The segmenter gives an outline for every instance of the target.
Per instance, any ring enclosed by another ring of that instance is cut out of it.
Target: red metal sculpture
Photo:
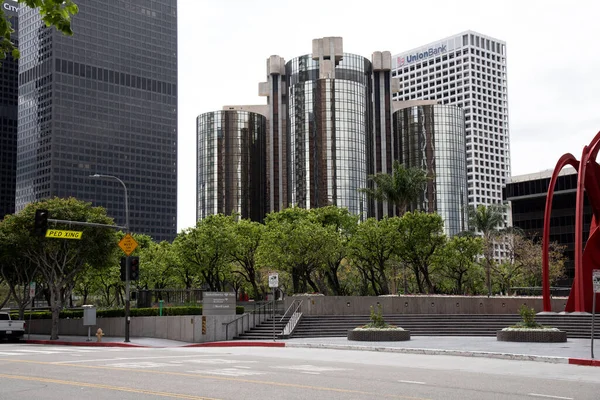
[[[592,270],[600,268],[600,167],[596,161],[597,154],[600,149],[600,132],[598,132],[588,146],[584,146],[580,162],[569,152],[560,158],[555,168],[550,181],[546,203],[544,220],[542,265],[543,303],[543,311],[551,312],[548,253],[549,249],[550,221],[554,191],[557,178],[563,167],[570,165],[577,170],[578,176],[576,196],[575,235],[575,275],[571,291],[565,308],[565,312],[592,312],[593,303]],[[587,196],[593,213],[590,229],[590,233],[585,248],[582,252],[583,234],[583,210],[585,193]],[[600,297],[597,297],[596,313],[600,311]]]

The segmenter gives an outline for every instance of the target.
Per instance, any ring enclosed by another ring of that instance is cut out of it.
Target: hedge
[[[184,306],[180,307],[163,307],[163,316],[194,315],[202,315],[202,307],[195,306],[193,307]],[[96,316],[99,318],[124,317],[125,310],[121,308],[119,309],[96,309]],[[159,308],[130,308],[130,314],[132,317],[139,316],[159,316]],[[31,313],[26,311],[23,317],[27,320],[30,319],[49,319],[53,316],[50,311],[36,311]],[[83,309],[78,309],[76,310],[64,310],[60,312],[60,319],[68,319],[83,318]],[[236,306],[236,314],[240,315],[244,313],[244,306]],[[11,319],[18,319],[18,313],[11,312]]]

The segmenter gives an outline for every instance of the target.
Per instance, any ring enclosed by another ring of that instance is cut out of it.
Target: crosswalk
[[[39,348],[33,347],[18,347],[4,348],[0,345],[0,357],[5,356],[45,355],[60,354],[82,355],[88,353],[95,353],[116,352],[123,351],[123,348],[108,348],[104,347],[102,348],[96,347],[84,348],[72,346],[40,346]]]

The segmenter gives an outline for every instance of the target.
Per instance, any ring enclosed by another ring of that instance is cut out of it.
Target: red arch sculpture
[[[581,161],[577,161],[575,157],[569,153],[562,156],[556,164],[548,189],[544,219],[542,258],[543,311],[551,312],[548,253],[549,249],[550,221],[554,191],[557,178],[560,172],[566,165],[570,165],[577,170],[578,176],[576,195],[575,232],[575,275],[571,291],[565,308],[565,312],[592,312],[593,303],[592,270],[600,268],[600,167],[596,161],[600,147],[600,132],[598,132],[589,145],[583,147]],[[590,229],[590,233],[585,247],[582,251],[583,235],[583,210],[585,193],[587,196],[593,213]],[[597,302],[596,312],[600,311],[599,296]]]

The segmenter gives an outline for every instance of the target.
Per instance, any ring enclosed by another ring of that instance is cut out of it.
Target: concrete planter
[[[359,341],[405,341],[410,340],[410,331],[406,330],[399,330],[382,330],[378,331],[374,330],[349,330],[347,336],[348,340]]]
[[[499,330],[496,335],[498,341],[517,342],[531,342],[552,343],[567,342],[567,335],[565,331],[554,331],[539,329],[541,330],[521,331],[517,330],[511,331],[505,331]]]

